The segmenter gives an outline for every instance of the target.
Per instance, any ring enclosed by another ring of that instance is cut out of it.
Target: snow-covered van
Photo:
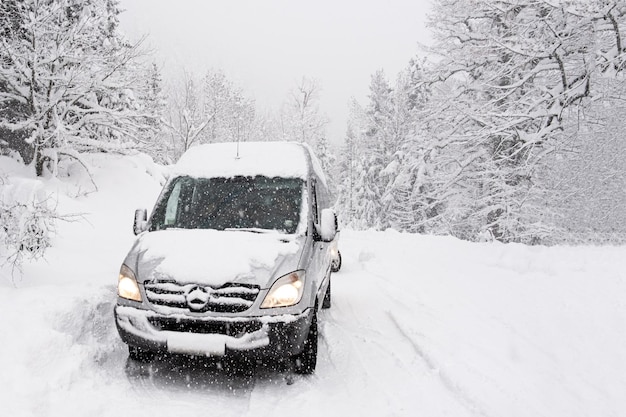
[[[297,143],[279,142],[252,143],[251,142],[202,145],[190,149],[178,160],[149,218],[145,209],[136,211],[134,229],[138,236],[120,270],[115,318],[119,334],[128,347],[131,360],[148,361],[160,352],[217,357],[238,357],[246,359],[291,359],[297,373],[311,373],[315,370],[317,354],[317,309],[330,307],[330,287],[331,265],[330,245],[336,234],[335,216],[331,209],[325,177],[316,158],[308,146]]]

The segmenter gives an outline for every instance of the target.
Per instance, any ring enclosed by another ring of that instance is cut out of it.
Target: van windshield
[[[155,208],[151,221],[151,230],[160,230],[169,228],[206,229],[224,230],[229,229],[247,229],[252,231],[273,230],[291,234],[296,232],[299,223],[304,180],[297,178],[267,177],[263,176],[223,178],[195,178],[184,176],[175,179],[170,183]]]

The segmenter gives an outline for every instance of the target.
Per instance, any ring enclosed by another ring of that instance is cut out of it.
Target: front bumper
[[[299,354],[303,349],[313,315],[312,309],[308,309],[299,314],[287,314],[271,316],[249,317],[223,317],[203,316],[193,317],[183,314],[164,314],[124,305],[117,305],[114,311],[117,328],[121,338],[126,344],[153,351],[176,353],[204,356],[241,356],[259,358],[283,358]]]

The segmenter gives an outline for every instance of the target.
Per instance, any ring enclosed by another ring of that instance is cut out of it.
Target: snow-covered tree
[[[281,128],[278,116],[268,109],[263,110],[255,109],[254,119],[249,130],[249,141],[278,141],[283,139]]]
[[[151,145],[145,150],[158,160],[166,162],[162,157],[165,152],[161,153],[164,133],[163,119],[164,119],[167,107],[167,100],[161,71],[156,63],[151,63],[144,71],[145,76],[139,94],[145,115],[145,126],[143,130],[142,141]],[[151,149],[158,149],[152,153]]]
[[[234,100],[233,96],[236,89],[233,83],[228,79],[222,70],[212,70],[207,71],[202,80],[202,99],[205,113],[209,119],[209,123],[203,135],[203,141],[208,143],[227,140],[232,136],[231,130],[234,106]]]
[[[243,90],[228,79],[222,70],[210,69],[199,82],[191,73],[183,72],[183,79],[169,87],[169,103],[165,125],[169,134],[171,159],[176,160],[185,151],[196,144],[205,143],[233,141],[248,141],[252,138],[256,138],[256,109],[254,100],[246,96]]]
[[[316,80],[303,77],[299,83],[290,91],[287,98],[280,109],[279,120],[281,135],[274,140],[294,141],[306,143],[314,150],[324,169],[328,171],[335,163],[336,158],[332,149],[329,145],[326,130],[328,119],[319,109],[321,86]],[[328,178],[331,192],[335,192],[335,178],[331,174]]]
[[[4,0],[0,5],[0,33],[4,35],[0,39],[0,128],[11,139],[2,146],[11,146],[22,154],[24,160],[34,159],[37,174],[42,175],[46,170],[55,173],[58,159],[64,155],[78,158],[76,151],[97,149],[118,150],[131,146],[132,141],[140,139],[139,133],[144,127],[145,115],[134,91],[138,80],[135,64],[140,51],[138,46],[127,43],[117,31],[119,11],[117,0]]]
[[[569,122],[565,130],[568,140],[562,144],[562,148],[548,157],[549,163],[542,170],[548,192],[544,200],[545,212],[551,216],[549,220],[559,232],[550,236],[550,243],[571,242],[583,242],[626,243],[626,211],[622,209],[626,204],[626,144],[621,133],[626,129],[626,122],[623,116],[626,112],[626,85],[623,79],[603,79],[595,82],[592,87],[593,101],[588,101],[583,108],[577,109],[576,114],[568,115]]]
[[[455,203],[448,206],[446,217],[452,233],[472,239],[481,232],[488,232],[500,240],[537,241],[551,232],[545,222],[545,185],[538,173],[542,171],[545,157],[558,150],[563,142],[566,117],[582,104],[592,98],[592,87],[594,80],[618,75],[623,70],[624,55],[621,38],[626,8],[623,1],[582,1],[554,2],[527,0],[509,1],[438,0],[434,4],[434,13],[430,20],[435,42],[431,52],[440,54],[434,66],[433,79],[447,81],[449,96],[430,114],[440,127],[437,136],[446,149],[439,156],[448,167],[450,183],[456,188]]]
[[[237,142],[242,141],[248,141],[251,135],[251,131],[255,117],[255,102],[243,94],[242,90],[236,89],[231,92],[229,106],[229,118],[227,119],[228,125],[228,140]]]
[[[208,127],[213,117],[213,114],[208,114],[203,104],[202,90],[197,87],[197,81],[195,81],[193,75],[183,70],[183,75],[178,84],[171,87],[169,93],[169,105],[168,114],[164,122],[169,134],[170,142],[170,160],[175,161],[187,150],[194,145],[202,142],[204,132]]]
[[[290,92],[288,97],[281,110],[281,123],[283,134],[283,140],[288,140],[306,143],[315,148],[319,139],[325,136],[325,130],[327,122],[326,117],[320,114],[319,103],[321,88],[317,81],[304,77],[296,87]]]
[[[50,196],[45,193],[40,181],[33,179],[24,179],[11,183],[8,178],[0,175],[0,264],[7,263],[11,265],[14,276],[16,272],[21,272],[21,268],[24,261],[42,258],[51,244],[56,227],[56,222],[60,217],[56,211]]]
[[[393,116],[393,91],[383,71],[379,70],[372,76],[370,85],[369,104],[364,108],[365,124],[362,130],[363,134],[361,138],[364,151],[361,155],[359,166],[366,171],[359,173],[362,196],[367,200],[360,205],[366,212],[359,214],[374,228],[385,228],[389,226],[387,201],[384,201],[386,187],[393,172],[388,168],[397,145],[393,132],[393,124],[391,120]]]
[[[394,86],[388,82],[383,71],[376,72],[371,78],[369,102],[365,107],[354,104],[351,109],[351,115],[342,164],[351,174],[349,180],[340,187],[342,204],[349,204],[349,219],[365,219],[364,226],[384,229],[389,227],[409,231],[423,231],[427,217],[425,207],[429,202],[422,201],[425,197],[427,173],[425,155],[428,144],[420,133],[421,115],[430,96],[423,78],[421,66],[417,60],[411,60],[409,66],[399,74]],[[354,201],[356,196],[366,201]]]

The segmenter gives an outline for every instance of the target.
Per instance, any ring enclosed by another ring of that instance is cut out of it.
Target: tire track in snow
[[[322,318],[319,335],[318,360],[318,364],[328,364],[333,373],[338,374],[340,370],[339,362],[341,362],[337,355],[341,354],[341,348],[338,353],[334,350],[336,349],[335,343],[332,339],[332,326],[337,324],[333,316],[331,311],[326,310],[322,312]]]
[[[405,339],[430,370],[432,374],[436,375],[446,389],[462,404],[473,414],[484,417],[489,417],[489,414],[461,387],[444,371],[441,368],[433,358],[414,338],[409,335],[408,331],[400,324],[395,316],[391,311],[386,311],[387,315],[400,335]]]
[[[385,409],[385,415],[409,415],[420,409],[420,396],[410,392],[410,386],[414,386],[416,372],[409,370],[412,365],[391,349],[388,342],[389,334],[384,329],[372,323],[380,323],[385,319],[384,310],[372,310],[369,299],[377,292],[366,288],[360,294],[348,293],[349,297],[341,297],[345,293],[337,286],[336,299],[325,323],[328,342],[329,367],[333,366],[334,374],[324,377],[324,385],[330,384],[338,388],[334,394],[341,393],[341,397],[355,399],[363,408],[357,411],[351,410],[353,414],[372,413],[372,409]],[[391,375],[396,377],[389,379]]]
[[[365,375],[370,376],[368,369],[367,362],[362,356],[360,351],[356,345],[369,342],[369,340],[363,334],[363,330],[372,330],[369,328],[361,326],[358,333],[340,323],[340,321],[335,319],[328,320],[324,325],[327,329],[328,338],[333,333],[332,328],[336,328],[343,337],[337,338],[331,343],[326,343],[329,347],[328,354],[328,361],[335,371],[346,370],[336,364],[343,361],[335,359],[336,356],[343,354],[347,358],[358,361],[361,370]],[[346,383],[345,386],[351,394],[355,391],[353,385]],[[352,321],[356,321],[354,312],[351,306],[349,312],[352,317]]]

